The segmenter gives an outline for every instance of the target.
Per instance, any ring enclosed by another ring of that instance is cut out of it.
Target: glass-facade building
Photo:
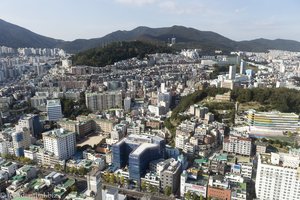
[[[113,160],[113,164],[118,168],[122,168],[128,165],[129,175],[130,179],[139,181],[141,177],[145,174],[150,162],[160,158],[164,158],[165,144],[165,139],[155,136],[136,135],[132,134],[112,146]]]

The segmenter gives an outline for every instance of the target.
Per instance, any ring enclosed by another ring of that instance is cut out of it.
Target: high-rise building
[[[86,100],[86,104],[87,108],[94,112],[106,110],[112,108],[122,108],[122,94],[119,90],[119,92],[114,92],[116,91],[112,92],[96,93],[86,93],[85,96]]]
[[[68,159],[75,154],[76,142],[76,136],[75,132],[70,132],[63,129],[56,129],[43,133],[42,136],[43,134],[44,149],[47,151],[52,153],[61,160],[65,160]]]
[[[131,108],[131,98],[130,97],[126,97],[124,100],[124,108],[125,112],[129,112]]]
[[[234,80],[235,79],[236,71],[236,67],[234,64],[232,67],[232,64],[229,68],[229,80]]]
[[[51,121],[57,121],[63,117],[61,105],[61,103],[59,99],[56,99],[52,100],[47,100],[47,110],[48,120]]]
[[[17,126],[16,124],[16,129],[19,130],[23,130],[23,128],[27,128],[30,132],[31,135],[36,138],[39,138],[40,134],[41,134],[42,130],[41,124],[39,119],[39,115],[33,114],[28,114],[24,116],[19,120]]]
[[[240,67],[240,74],[245,74],[246,67],[247,63],[243,60],[241,60]]]
[[[24,149],[29,147],[31,143],[30,131],[24,129],[24,131],[17,131],[13,132],[11,136],[12,138],[12,143],[14,152],[17,157],[24,156]]]
[[[135,180],[140,181],[141,176],[145,174],[150,162],[157,159],[164,157],[165,143],[164,139],[156,136],[136,135],[132,134],[112,146],[113,160],[114,165],[118,168],[122,168],[128,165],[129,173],[129,178]]]
[[[299,171],[300,157],[295,155],[282,153],[273,153],[269,154],[258,154],[258,160],[256,178],[255,184],[256,196],[259,199],[270,199],[279,200],[283,199],[290,200],[300,199],[300,176]]]

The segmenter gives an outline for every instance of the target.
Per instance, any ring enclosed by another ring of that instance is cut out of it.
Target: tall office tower
[[[112,108],[122,108],[122,95],[121,91],[115,92],[94,93],[86,93],[85,97],[86,99],[86,104],[87,108],[94,112],[97,111],[101,111],[106,110]]]
[[[247,63],[243,60],[241,60],[240,67],[240,74],[245,74],[246,67]]]
[[[236,66],[234,65],[232,66],[230,66],[229,69],[229,80],[234,80],[235,79],[236,71]]]
[[[52,100],[47,100],[47,110],[48,120],[51,121],[57,121],[63,117],[62,112],[61,103],[59,99],[56,99]]]
[[[53,153],[58,159],[63,160],[69,159],[69,158],[75,154],[76,142],[76,133],[74,132],[70,132],[63,129],[55,129],[50,131],[49,131],[42,134],[43,135],[44,149],[49,152]]]
[[[86,175],[87,179],[87,189],[86,194],[89,196],[93,196],[95,200],[102,199],[102,195],[101,178],[101,171],[99,170],[94,169]]]
[[[257,199],[270,199],[279,200],[283,199],[290,200],[300,199],[300,176],[299,171],[300,157],[295,155],[283,153],[273,153],[269,154],[259,154],[258,159],[257,172],[256,176],[255,187],[256,195]]]
[[[41,124],[39,119],[39,115],[33,114],[27,114],[21,118],[16,126],[16,130],[18,131],[22,131],[24,129],[22,128],[27,128],[30,132],[31,135],[36,138],[39,138],[40,134],[41,134],[42,130]]]

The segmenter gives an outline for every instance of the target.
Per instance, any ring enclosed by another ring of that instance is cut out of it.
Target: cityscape
[[[71,40],[60,40],[39,35],[22,27],[0,19],[0,200],[152,200],[300,200],[300,43],[294,40],[274,39],[259,39],[244,41],[230,39],[216,33],[177,25],[161,28],[138,27],[128,31],[115,31],[100,38]],[[114,2],[125,7],[133,3],[135,9],[151,8],[156,3],[161,10],[164,5],[158,1],[134,1],[121,0]],[[168,8],[179,9],[179,5],[170,0]],[[183,13],[174,13],[190,15],[182,6]]]

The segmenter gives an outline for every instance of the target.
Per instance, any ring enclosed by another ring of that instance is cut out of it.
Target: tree
[[[61,166],[59,164],[55,164],[54,169],[58,171],[62,170],[61,169]]]
[[[123,186],[125,184],[125,180],[123,176],[121,176],[120,179],[120,184]]]
[[[201,193],[200,192],[200,196],[199,199],[202,200],[203,200],[203,197]]]
[[[109,182],[109,180],[110,174],[107,172],[106,171],[103,175],[103,179],[105,182]]]
[[[114,174],[112,172],[109,177],[109,183],[111,184],[115,184],[116,183],[116,179]]]
[[[75,184],[71,186],[71,191],[73,192],[78,190],[76,185]]]
[[[185,194],[185,198],[188,200],[191,200],[192,196],[191,192],[189,191]]]
[[[164,189],[164,193],[166,196],[170,196],[172,193],[172,188],[170,186],[166,186]]]
[[[147,187],[147,183],[144,181],[142,181],[141,184],[141,190],[144,191],[145,191]]]
[[[83,167],[81,167],[77,170],[80,175],[86,175],[87,173],[87,169]]]

